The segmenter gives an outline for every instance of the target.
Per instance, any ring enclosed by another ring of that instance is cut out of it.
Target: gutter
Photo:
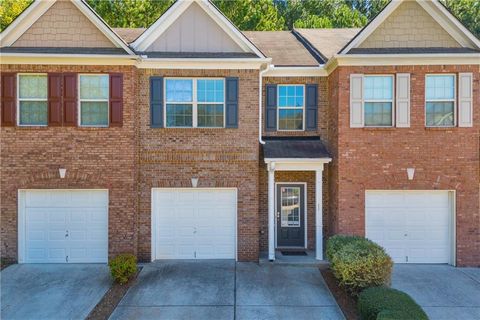
[[[259,74],[259,138],[259,143],[263,145],[265,144],[265,142],[262,138],[262,134],[263,122],[262,118],[263,104],[263,98],[262,100],[263,94],[263,75],[269,70],[271,65],[267,64],[265,69],[260,71]]]

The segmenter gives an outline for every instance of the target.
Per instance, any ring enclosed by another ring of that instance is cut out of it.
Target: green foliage
[[[327,240],[326,245],[326,256],[329,261],[331,261],[332,260],[334,255],[341,250],[344,246],[352,243],[356,241],[363,240],[364,238],[358,236],[340,235],[334,235]]]
[[[360,293],[357,305],[361,319],[366,320],[404,320],[408,319],[423,320],[428,320],[427,316],[420,306],[407,294],[401,291],[390,288],[380,286],[366,289]]]
[[[335,277],[338,279],[340,284],[346,288],[354,295],[358,294],[363,289],[374,286],[387,285],[390,283],[393,262],[384,249],[375,243],[367,239],[357,239],[343,246],[338,252],[334,253],[331,260],[331,268]]]
[[[480,0],[441,0],[452,13],[471,31],[480,39]]]
[[[33,2],[33,0],[0,0],[0,30],[4,30],[21,12]]]
[[[111,260],[109,263],[110,272],[113,279],[117,282],[121,284],[125,284],[137,271],[137,259],[134,255],[130,254],[120,254]]]

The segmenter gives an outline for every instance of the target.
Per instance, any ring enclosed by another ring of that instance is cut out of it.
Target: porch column
[[[268,165],[268,225],[268,257],[270,261],[275,260],[275,204],[275,162],[269,162]]]
[[[323,178],[322,180],[323,172],[323,163],[321,168],[316,170],[315,190],[316,208],[315,220],[316,222],[316,260],[323,260],[323,194],[322,190],[323,186]]]

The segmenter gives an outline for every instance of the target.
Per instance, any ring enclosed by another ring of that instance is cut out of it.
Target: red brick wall
[[[136,208],[135,195],[136,191],[135,136],[134,120],[136,116],[135,92],[136,88],[136,72],[133,67],[121,66],[86,66],[2,65],[2,72],[70,72],[87,73],[91,72],[102,73],[119,72],[124,74],[124,102],[123,127],[107,128],[55,127],[1,127],[1,258],[7,260],[17,260],[17,189],[37,188],[42,189],[61,189],[80,188],[89,189],[100,188],[109,190],[109,256],[123,252],[136,253]],[[65,167],[67,171],[65,179],[59,179],[58,168]]]
[[[330,150],[334,156],[334,164],[330,175],[331,181],[338,181],[338,185],[330,184],[331,210],[330,224],[334,227],[334,233],[349,233],[363,235],[365,228],[364,206],[365,190],[371,189],[424,190],[437,189],[442,190],[456,190],[456,236],[457,264],[461,266],[480,266],[479,167],[479,131],[480,115],[478,111],[480,95],[480,78],[478,66],[410,66],[388,67],[340,67],[330,77],[331,86],[338,86],[338,91],[331,90],[330,95],[333,115],[332,127],[338,122],[338,134],[331,128],[333,145],[338,144],[338,153],[334,146]],[[349,128],[349,76],[353,73],[394,73],[406,72],[411,74],[411,128],[364,129]],[[474,72],[474,128],[425,128],[424,103],[425,73],[457,73],[460,72]],[[414,181],[407,180],[406,167],[416,168]]]
[[[258,70],[161,70],[141,69],[139,73],[139,101],[138,105],[139,153],[139,259],[150,260],[151,232],[150,228],[151,214],[151,187],[191,187],[191,177],[199,177],[198,187],[238,187],[238,220],[237,224],[238,244],[238,260],[258,260],[258,172],[259,164],[258,119]],[[153,75],[184,77],[239,77],[239,127],[235,129],[166,128],[162,129],[150,128],[149,93],[149,77]]]

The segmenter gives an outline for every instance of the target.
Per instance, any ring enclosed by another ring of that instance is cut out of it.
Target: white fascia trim
[[[29,28],[56,2],[54,1],[42,1],[38,0],[33,3],[14,20],[0,35],[0,40],[1,46],[10,46]]]
[[[361,44],[368,36],[372,34],[375,29],[384,21],[388,18],[393,11],[401,4],[403,0],[392,0],[385,8],[385,9],[381,11],[375,19],[362,30],[360,32],[340,53],[342,54],[347,53],[351,49]]]
[[[330,74],[337,66],[385,66],[408,65],[440,65],[444,64],[459,65],[480,65],[480,53],[466,53],[464,54],[359,54],[337,55],[327,63],[326,67]]]
[[[332,158],[265,158],[264,160],[266,164],[274,162],[278,164],[279,163],[297,164],[301,164],[310,163],[308,164],[315,163],[328,163],[332,161]]]
[[[283,67],[279,66],[271,65],[268,71],[263,74],[264,77],[317,77],[328,76],[328,73],[325,68],[324,64],[312,67],[301,67],[303,66],[295,67]]]
[[[259,69],[264,64],[269,64],[271,60],[270,58],[264,59],[254,59],[242,58],[238,59],[232,58],[227,58],[211,59],[207,58],[187,59],[178,58],[172,59],[160,59],[150,58],[148,59],[142,59],[137,63],[137,67],[140,68],[179,69]]]
[[[125,55],[120,56],[118,55],[57,55],[53,54],[49,55],[35,54],[1,54],[0,61],[0,65],[13,64],[34,64],[57,65],[134,65],[138,62],[135,56]]]
[[[473,46],[480,49],[480,40],[478,39],[466,28],[441,4],[435,0],[433,1],[417,1],[419,5],[423,7],[425,11],[429,13],[431,17],[441,25],[451,36],[463,46],[467,47],[469,46]]]

